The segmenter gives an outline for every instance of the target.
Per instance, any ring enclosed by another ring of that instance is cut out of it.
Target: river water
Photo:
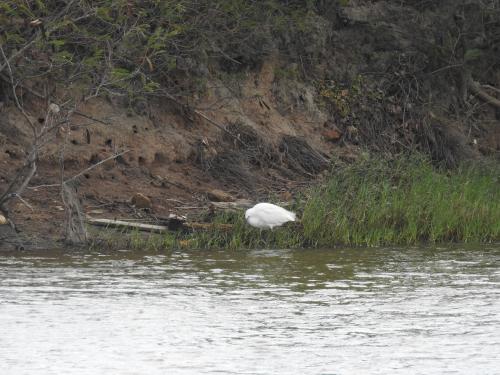
[[[500,374],[500,246],[472,247],[467,248],[429,249],[369,249],[222,251],[176,251],[160,254],[121,252],[110,254],[84,254],[4,255],[0,257],[0,374],[360,374]]]

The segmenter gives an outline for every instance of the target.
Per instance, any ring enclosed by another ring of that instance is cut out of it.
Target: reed
[[[395,160],[380,160],[368,159],[335,171],[325,185],[315,190],[305,206],[303,215],[304,237],[314,241],[314,246],[330,246],[336,244],[363,246],[394,245],[407,245],[425,242],[488,242],[500,239],[500,167],[495,163],[481,163],[465,164],[452,171],[436,168],[426,158],[412,157],[405,157]]]

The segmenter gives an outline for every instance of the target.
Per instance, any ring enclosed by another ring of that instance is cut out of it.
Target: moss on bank
[[[302,220],[298,223],[290,223],[273,231],[261,231],[246,225],[242,212],[219,214],[213,222],[233,224],[233,231],[212,230],[187,234],[173,234],[143,238],[134,235],[133,248],[147,247],[156,249],[171,248],[221,248],[225,249],[323,247],[343,245],[354,246],[409,245],[422,243],[465,242],[490,242],[500,240],[500,166],[494,163],[468,164],[452,171],[436,168],[426,159],[414,158],[404,158],[395,160],[366,159],[352,165],[335,168],[326,182],[321,186],[312,190],[303,198],[294,203],[292,209],[297,211]]]

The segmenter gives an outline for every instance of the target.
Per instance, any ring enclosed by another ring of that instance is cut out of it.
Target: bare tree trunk
[[[79,245],[87,243],[88,237],[84,222],[84,218],[79,199],[77,195],[76,183],[73,181],[68,182],[63,182],[61,189],[61,194],[65,209],[65,243],[72,245]]]

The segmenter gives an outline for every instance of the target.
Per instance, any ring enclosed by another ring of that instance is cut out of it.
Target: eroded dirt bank
[[[98,98],[78,107],[78,112],[86,115],[73,115],[69,132],[62,128],[45,148],[38,162],[38,169],[23,197],[12,204],[11,211],[13,220],[21,231],[41,237],[62,237],[65,212],[60,189],[61,173],[67,178],[83,172],[78,184],[78,195],[81,199],[84,212],[95,217],[165,217],[171,213],[189,215],[199,208],[206,208],[211,200],[249,199],[255,201],[272,193],[284,200],[290,200],[296,191],[311,184],[327,169],[332,152],[352,159],[356,155],[351,146],[339,145],[338,135],[328,137],[328,116],[311,100],[285,103],[275,96],[274,65],[265,63],[259,72],[249,74],[241,84],[242,92],[236,97],[220,82],[214,83],[220,86],[196,104],[211,121],[170,101],[148,105],[146,115],[129,114],[125,107]],[[1,182],[4,188],[24,161],[24,150],[29,141],[29,130],[23,124],[23,118],[13,106],[3,108],[0,162]],[[87,171],[90,167],[122,151],[124,154]],[[133,197],[139,193],[148,198],[146,202],[135,202]],[[305,87],[297,96],[310,94]],[[281,106],[291,106],[285,113],[280,112]],[[226,192],[225,196],[216,191]]]
[[[59,184],[61,180],[82,173],[77,185],[77,194],[85,213],[95,217],[165,217],[172,213],[190,215],[207,206],[211,200],[247,199],[256,201],[272,194],[284,201],[292,199],[298,191],[319,181],[329,168],[332,158],[351,162],[364,150],[384,154],[424,152],[438,162],[452,166],[463,160],[498,156],[500,148],[499,109],[492,100],[498,95],[494,88],[500,86],[498,63],[493,57],[499,42],[486,36],[495,26],[483,26],[483,40],[475,21],[484,10],[446,5],[426,7],[389,1],[351,1],[348,6],[338,6],[328,12],[312,14],[314,30],[303,34],[304,40],[290,40],[251,63],[236,59],[236,67],[208,66],[204,71],[204,90],[174,99],[152,97],[132,105],[112,96],[79,101],[69,123],[53,133],[39,155],[36,173],[21,197],[13,199],[9,205],[9,214],[20,230],[34,242],[63,237],[65,212]],[[0,193],[7,188],[25,161],[31,140],[30,128],[13,101],[8,82],[4,77],[0,110]],[[16,88],[32,120],[42,127],[47,102],[34,94],[33,86]],[[0,247],[13,243],[11,230],[4,226]],[[468,28],[467,45],[460,42],[461,28]],[[466,12],[462,23],[453,12]],[[471,56],[473,50],[483,51],[481,58]],[[86,170],[107,158],[113,158],[90,170]],[[179,70],[184,79],[189,72]]]

